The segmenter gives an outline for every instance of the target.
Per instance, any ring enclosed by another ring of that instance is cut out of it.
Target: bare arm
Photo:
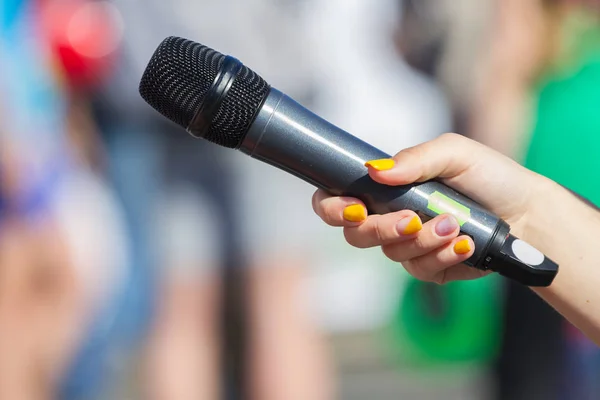
[[[367,163],[371,177],[378,182],[390,185],[400,185],[437,178],[477,201],[508,222],[515,234],[535,246],[560,264],[559,272],[551,287],[535,290],[538,294],[592,339],[600,344],[600,244],[597,236],[600,231],[600,213],[559,185],[526,169],[510,159],[476,142],[454,134],[449,134],[410,149],[403,150],[390,160]],[[458,226],[448,230],[448,216],[440,216],[423,224],[413,212],[408,210],[382,215],[367,216],[365,207],[358,199],[329,196],[318,190],[313,199],[314,210],[327,224],[343,227],[345,236],[349,243],[357,247],[381,246],[386,256],[395,261],[401,262],[408,272],[420,279],[442,284],[454,280],[475,279],[483,273],[460,263],[472,255],[473,243],[467,237],[459,236]]]
[[[548,188],[540,193],[538,206],[533,207],[527,237],[548,255],[556,260],[562,266],[552,287],[534,289],[539,295],[598,344],[600,344],[600,247],[598,237],[600,230],[600,212],[586,204],[567,190],[548,180]]]

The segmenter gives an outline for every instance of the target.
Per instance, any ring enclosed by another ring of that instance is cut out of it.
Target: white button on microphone
[[[532,266],[539,265],[543,263],[545,259],[545,255],[529,244],[519,239],[514,240],[511,247],[514,254],[517,258],[523,262]]]

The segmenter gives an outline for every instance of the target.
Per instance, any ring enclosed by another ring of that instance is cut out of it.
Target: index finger
[[[367,217],[367,211],[363,202],[358,199],[350,197],[335,197],[320,188],[314,194],[312,198],[312,205],[315,212],[323,221],[329,225],[338,227],[345,226],[359,226]]]

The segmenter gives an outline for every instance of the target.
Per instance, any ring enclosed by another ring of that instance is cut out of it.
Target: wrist
[[[596,312],[600,299],[600,293],[597,288],[600,277],[600,272],[597,267],[597,233],[600,229],[600,213],[568,190],[553,182],[547,184],[545,191],[538,196],[539,206],[533,206],[528,235],[529,242],[559,264],[559,271],[551,286],[542,288],[533,288],[533,290],[576,326],[591,338],[600,344],[600,315]]]
[[[531,192],[531,196],[528,203],[527,217],[523,235],[523,239],[537,247],[542,251],[546,251],[550,244],[552,237],[556,231],[555,222],[552,217],[557,211],[557,207],[564,203],[564,193],[565,189],[553,181],[535,173],[536,183],[537,183]]]
[[[552,180],[538,175],[539,182],[532,191],[532,198],[530,199],[523,239],[530,243],[559,263],[565,256],[566,248],[573,248],[573,242],[577,241],[577,237],[584,232],[592,232],[600,227],[600,213],[588,205],[567,189]]]

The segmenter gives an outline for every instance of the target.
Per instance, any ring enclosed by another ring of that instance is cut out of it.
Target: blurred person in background
[[[118,292],[126,269],[127,259],[124,249],[127,242],[123,234],[119,210],[108,187],[95,169],[84,144],[89,133],[76,103],[71,103],[67,81],[68,74],[45,20],[44,8],[47,2],[12,0],[0,2],[0,141],[2,145],[0,163],[2,207],[0,218],[0,398],[23,399],[65,398],[62,386],[89,333],[94,330],[95,319],[109,308],[110,299]]]
[[[600,169],[600,113],[600,5],[597,1],[573,0],[504,0],[497,3],[498,11],[492,28],[489,52],[483,55],[473,105],[471,137],[491,146],[521,162],[527,167],[552,179],[583,196],[596,205],[600,205],[600,189],[588,173]],[[504,386],[504,398],[523,399],[531,397],[593,399],[600,397],[600,353],[592,343],[524,288],[512,285],[509,292],[508,312],[513,314],[514,320],[507,320],[508,338],[513,339],[503,358],[505,378],[513,384]],[[539,365],[556,366],[535,376],[545,376],[538,384],[523,376],[534,366],[539,372]]]
[[[453,131],[464,132],[469,124],[471,112],[473,92],[473,77],[478,76],[480,55],[488,45],[490,25],[495,13],[496,0],[398,0],[402,5],[401,23],[397,25],[394,33],[397,48],[410,65],[436,81],[442,88],[448,100],[452,116]]]
[[[223,337],[232,335],[222,331],[220,323],[222,291],[232,289],[222,285],[223,268],[244,268],[248,290],[243,305],[248,328],[244,370],[248,376],[246,388],[236,388],[253,399],[330,399],[333,395],[333,379],[324,346],[303,300],[304,275],[318,243],[311,231],[316,224],[310,210],[301,200],[311,189],[280,172],[203,141],[194,141],[145,105],[139,96],[136,86],[154,50],[165,37],[173,35],[189,38],[240,58],[268,78],[271,83],[301,100],[309,97],[311,85],[304,67],[305,50],[299,27],[300,11],[296,2],[254,1],[149,1],[119,0],[114,2],[123,17],[126,32],[120,68],[111,83],[97,94],[96,113],[111,155],[111,173],[127,210],[141,265],[156,266],[155,314],[151,328],[145,367],[144,397],[160,399],[215,399],[224,395],[221,383]],[[288,226],[293,226],[293,237],[289,236]]]
[[[396,58],[390,34],[397,16],[396,2],[383,2],[376,7],[366,1],[338,2],[264,1],[146,2],[115,1],[124,18],[126,30],[123,67],[111,87],[99,96],[100,120],[112,151],[115,179],[138,216],[154,209],[160,225],[144,225],[155,234],[150,243],[160,243],[157,313],[150,340],[148,391],[157,398],[214,398],[219,392],[218,384],[220,332],[217,328],[219,276],[223,253],[241,250],[248,258],[249,295],[247,303],[249,335],[247,370],[251,397],[263,399],[327,399],[333,396],[333,379],[323,344],[307,309],[305,290],[307,267],[314,264],[326,249],[319,245],[322,234],[313,215],[302,199],[313,191],[310,186],[268,166],[190,138],[158,122],[155,114],[138,99],[135,87],[155,47],[165,36],[176,35],[190,38],[243,60],[272,84],[341,126],[389,151],[399,146],[409,146],[433,137],[449,128],[444,98],[433,85]],[[140,183],[154,180],[161,179],[160,187],[137,193]],[[155,207],[136,204],[152,201],[153,197],[164,199]]]
[[[313,67],[318,90],[315,95],[314,110],[325,118],[356,136],[391,154],[398,148],[406,148],[436,137],[451,127],[450,115],[446,99],[437,84],[408,65],[397,51],[394,40],[395,29],[400,25],[401,7],[397,0],[366,1],[362,0],[331,0],[326,2],[308,1],[306,8],[308,12],[308,31],[311,48],[310,63]]]
[[[189,138],[165,124],[139,100],[136,88],[141,73],[157,44],[167,35],[183,35],[240,58],[274,85],[342,127],[389,152],[421,142],[449,129],[449,119],[444,98],[432,83],[396,57],[390,36],[397,21],[397,2],[391,1],[375,3],[362,0],[321,2],[281,1],[157,2],[115,0],[122,17],[126,34],[119,70],[111,83],[97,96],[96,115],[108,147],[108,160],[104,160],[125,210],[133,245],[134,284],[154,279],[153,265],[158,263],[157,315],[150,340],[148,394],[157,398],[216,398],[219,392],[218,270],[226,253],[240,251],[249,255],[250,286],[249,311],[251,348],[247,367],[253,397],[262,399],[331,398],[333,384],[324,349],[305,306],[302,289],[306,268],[320,256],[318,225],[304,199],[313,188],[265,165],[223,151],[200,141],[191,146]],[[98,147],[88,115],[86,94],[69,92],[70,112],[77,133],[91,132],[89,136],[75,140],[78,157],[103,160],[93,149]],[[84,367],[105,352],[92,331],[86,341],[93,348],[71,364],[70,386],[94,379],[93,368]],[[99,252],[121,256],[121,250],[99,247]],[[100,256],[87,254],[100,265],[96,270],[107,271]],[[114,303],[98,322],[112,320]],[[140,309],[135,307],[124,314],[137,321]],[[110,218],[97,212],[102,232]],[[73,398],[91,398],[91,393],[74,390]],[[127,296],[144,285],[128,285]],[[127,242],[115,228],[114,241]],[[116,306],[123,306],[117,294]]]

